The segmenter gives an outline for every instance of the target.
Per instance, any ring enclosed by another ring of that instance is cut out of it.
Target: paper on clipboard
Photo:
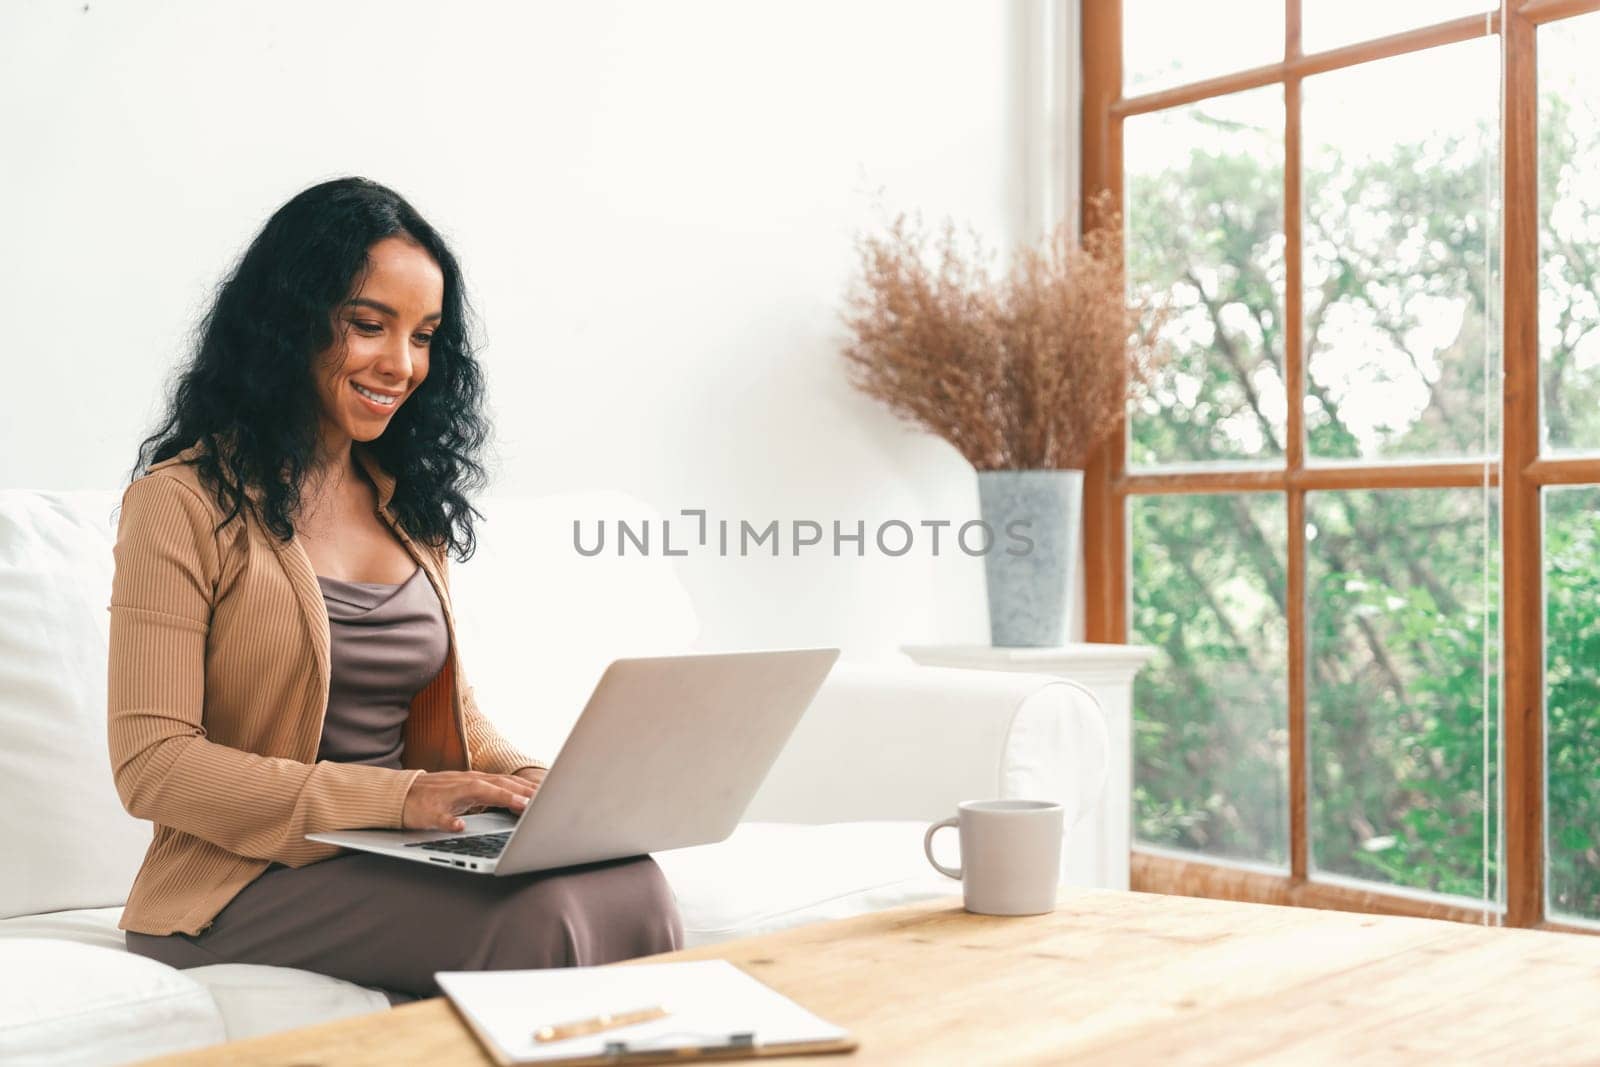
[[[687,962],[506,971],[438,972],[435,978],[499,1064],[550,1063],[601,1057],[625,1042],[629,1056],[645,1051],[726,1047],[732,1034],[753,1034],[750,1056],[785,1045],[847,1041],[849,1032],[823,1020],[723,959]],[[532,1037],[537,1027],[658,1004],[667,1009],[667,1017],[589,1035],[542,1043]]]

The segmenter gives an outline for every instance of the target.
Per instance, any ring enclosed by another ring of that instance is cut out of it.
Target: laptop
[[[722,841],[731,834],[841,652],[835,647],[616,659],[608,666],[534,796],[519,816],[502,809],[463,816],[463,831],[372,829],[310,833],[306,839],[481,874],[514,875]]]

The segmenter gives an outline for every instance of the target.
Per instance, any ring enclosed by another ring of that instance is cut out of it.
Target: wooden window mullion
[[[1536,32],[1532,21],[1512,11],[1504,24],[1503,210],[1503,361],[1501,496],[1502,503],[1503,707],[1504,856],[1507,900],[1506,923],[1515,926],[1534,926],[1544,919],[1544,715],[1541,522],[1539,487],[1528,471],[1538,458],[1539,432],[1537,315],[1539,275],[1537,182],[1538,178]]]
[[[1291,75],[1301,78],[1484,36],[1486,32],[1485,19],[1480,15],[1469,15],[1457,19],[1309,55],[1300,54],[1288,60],[1116,101],[1114,108],[1123,116],[1166,110],[1210,98],[1279,83]],[[1487,32],[1498,32],[1499,14],[1491,13]],[[1600,0],[1582,0],[1585,6],[1600,7]]]
[[[1513,6],[1521,18],[1534,25],[1600,11],[1600,3],[1595,0],[1522,0],[1519,4],[1513,0]]]
[[[1292,482],[1286,495],[1288,544],[1285,597],[1288,644],[1287,700],[1290,881],[1301,882],[1309,878],[1309,751],[1306,710],[1308,693],[1305,489],[1295,487]],[[1291,74],[1284,83],[1284,197],[1285,273],[1283,350],[1286,399],[1286,466],[1291,475],[1305,467],[1302,221],[1301,121],[1301,79]],[[1291,65],[1301,54],[1301,0],[1285,0],[1285,65]]]
[[[1122,33],[1121,0],[1083,4],[1081,11],[1083,101],[1081,179],[1081,233],[1105,221],[1092,217],[1091,204],[1096,193],[1108,191],[1113,211],[1123,212],[1122,119],[1114,109],[1122,94]],[[1128,592],[1125,507],[1124,498],[1114,485],[1125,466],[1127,425],[1124,416],[1086,467],[1084,493],[1085,633],[1089,642],[1120,643],[1126,641]]]

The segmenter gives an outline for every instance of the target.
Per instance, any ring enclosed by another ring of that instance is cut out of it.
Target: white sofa
[[[300,970],[250,965],[215,965],[179,971],[127,952],[116,922],[151,829],[122,810],[112,784],[105,740],[105,666],[117,492],[0,492],[0,820],[8,850],[0,874],[0,1063],[116,1063],[388,1008],[375,990]],[[957,893],[960,886],[933,873],[922,855],[922,831],[965,798],[1001,796],[1058,797],[1067,804],[1069,820],[1096,804],[1104,777],[1105,735],[1099,708],[1088,691],[1058,678],[840,660],[733,836],[720,843],[656,854],[680,905],[691,946]],[[464,664],[480,705],[514,741],[547,758],[554,755],[603,667],[615,656],[697,650],[695,613],[668,557],[582,557],[572,548],[573,519],[655,519],[649,508],[618,493],[485,500],[478,555],[451,568]],[[1070,884],[1111,885],[1117,876],[1074,845],[1069,832],[1064,867]]]

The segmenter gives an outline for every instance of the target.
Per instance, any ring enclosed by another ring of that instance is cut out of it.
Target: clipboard
[[[847,1031],[820,1018],[726,960],[511,971],[439,972],[434,976],[469,1029],[499,1067],[530,1064],[593,1065],[681,1062],[691,1060],[724,1060],[853,1051],[859,1044]],[[652,1002],[668,1009],[667,1017],[547,1043],[535,1042],[532,1032],[542,1025],[627,1009]]]

